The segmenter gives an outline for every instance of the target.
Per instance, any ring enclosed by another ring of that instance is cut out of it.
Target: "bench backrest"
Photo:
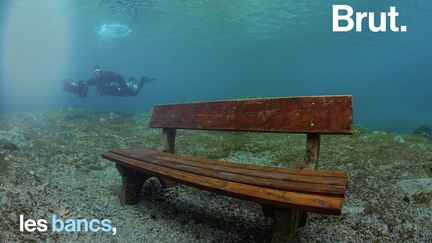
[[[151,128],[164,128],[183,129],[237,131],[272,132],[297,133],[349,134],[353,134],[352,96],[312,96],[306,97],[264,98],[217,101],[194,103],[162,105],[155,106],[153,112],[150,124]]]

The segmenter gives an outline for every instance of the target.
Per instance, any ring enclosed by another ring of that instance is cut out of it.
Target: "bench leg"
[[[273,243],[288,242],[292,242],[294,238],[296,230],[299,225],[301,218],[304,213],[300,211],[296,210],[285,210],[273,208],[273,232],[272,241]]]
[[[307,212],[302,212],[300,219],[300,221],[298,227],[304,227],[306,225],[307,219]]]
[[[273,207],[265,205],[261,205],[263,213],[264,216],[269,218],[273,218]]]
[[[265,205],[261,205],[263,213],[264,216],[269,218],[273,218],[273,207]],[[302,212],[300,218],[298,227],[304,227],[306,225],[307,219],[307,212]]]
[[[139,200],[139,194],[144,183],[150,176],[136,170],[117,164],[116,167],[122,177],[122,187],[120,195],[120,199],[122,204],[126,205],[130,205],[137,204]]]

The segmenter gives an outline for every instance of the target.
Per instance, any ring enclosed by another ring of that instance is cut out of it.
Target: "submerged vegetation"
[[[0,116],[0,132],[16,127],[24,131],[26,137],[32,145],[18,150],[0,149],[0,217],[5,221],[0,226],[0,239],[8,241],[13,240],[132,240],[197,242],[206,241],[241,242],[261,242],[269,239],[271,223],[269,219],[264,218],[258,205],[183,186],[162,189],[156,179],[146,182],[140,203],[136,206],[121,206],[117,196],[122,182],[113,163],[100,158],[101,153],[112,148],[156,149],[160,144],[160,129],[148,129],[150,113],[131,115],[112,113],[97,113],[69,108],[25,113],[9,113]],[[342,217],[311,214],[309,224],[299,230],[296,239],[303,242],[322,241],[417,241],[426,242],[432,239],[432,139],[422,134],[398,134],[378,132],[357,125],[354,136],[322,136],[320,169],[343,170],[350,172],[349,186]],[[285,134],[213,132],[179,130],[176,139],[176,149],[178,153],[246,163],[254,163],[275,166],[299,166],[303,159],[305,135]],[[74,234],[28,233],[19,233],[18,218],[21,213],[28,218],[48,218],[54,213],[61,217],[110,218],[118,230],[117,235],[84,233]]]

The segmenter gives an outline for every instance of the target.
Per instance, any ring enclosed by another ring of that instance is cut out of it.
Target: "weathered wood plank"
[[[178,182],[218,193],[242,199],[256,202],[260,204],[269,205],[280,208],[293,209],[329,214],[340,215],[344,199],[337,197],[332,197],[320,195],[314,195],[294,192],[290,192],[262,187],[233,182],[202,176],[165,167],[143,162],[139,160],[129,158],[113,153],[104,153],[102,156],[117,163],[145,173],[151,175],[158,177],[165,178]]]
[[[306,175],[324,177],[330,177],[347,178],[347,172],[341,171],[330,171],[316,170],[296,168],[276,167],[257,165],[252,164],[236,163],[218,160],[215,160],[197,157],[185,155],[181,155],[172,153],[166,153],[157,151],[149,150],[120,150],[112,149],[111,152],[120,154],[131,155],[147,154],[162,159],[179,162],[183,160],[186,161],[196,162],[202,166],[206,168],[210,165],[215,165],[232,168],[237,168],[269,172],[274,172],[292,174]]]
[[[244,131],[269,132],[319,133],[334,134],[352,134],[352,96],[317,96],[313,97],[296,97],[261,99],[251,99],[207,102],[183,104],[163,105],[154,107],[152,118],[149,127],[160,128],[198,129],[211,130]]]
[[[316,184],[327,185],[342,186],[337,188],[340,190],[346,186],[347,178],[339,177],[333,177],[314,175],[293,174],[281,172],[276,170],[271,172],[238,167],[232,167],[223,165],[213,164],[204,164],[194,161],[190,161],[179,156],[174,157],[168,156],[157,156],[161,154],[148,151],[135,151],[133,152],[117,150],[113,150],[110,152],[139,160],[157,164],[160,165],[174,167],[180,169],[187,169],[187,166],[192,166],[197,169],[193,170],[198,172],[198,169],[208,170],[212,170],[215,175],[223,173],[241,175],[253,177],[259,179],[271,179],[275,182],[295,182],[309,184],[307,183]]]
[[[293,181],[279,180],[243,175],[233,172],[229,172],[222,170],[198,167],[159,159],[149,156],[133,156],[126,156],[126,157],[139,160],[145,163],[150,163],[155,165],[162,166],[182,171],[214,178],[230,181],[247,184],[271,188],[297,192],[342,197],[343,198],[347,187],[336,185],[308,183]],[[123,154],[119,154],[124,156]]]

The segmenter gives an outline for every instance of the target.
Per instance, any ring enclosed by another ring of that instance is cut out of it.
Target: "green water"
[[[432,7],[428,0],[406,1],[349,1],[350,6],[359,11],[388,11],[390,5],[395,5],[400,13],[399,22],[408,26],[408,33],[372,33],[368,31],[360,33],[333,33],[331,29],[332,4],[346,4],[346,1],[278,1],[274,0],[198,1],[58,1],[42,0],[17,2],[9,0],[1,2],[2,84],[2,97],[0,110],[7,111],[69,106],[97,110],[132,112],[147,111],[155,104],[235,98],[345,94],[354,94],[354,111],[356,123],[380,130],[410,132],[420,125],[431,123],[431,59],[432,49],[429,43],[432,36]],[[147,85],[139,97],[128,98],[94,97],[86,99],[80,99],[63,91],[59,87],[62,80],[67,77],[76,80],[88,79],[91,75],[91,67],[97,62],[106,70],[112,70],[126,76],[136,76],[145,75],[157,78],[157,82]],[[116,39],[102,38],[96,33],[99,25],[117,23],[126,25],[133,31],[128,36]]]

